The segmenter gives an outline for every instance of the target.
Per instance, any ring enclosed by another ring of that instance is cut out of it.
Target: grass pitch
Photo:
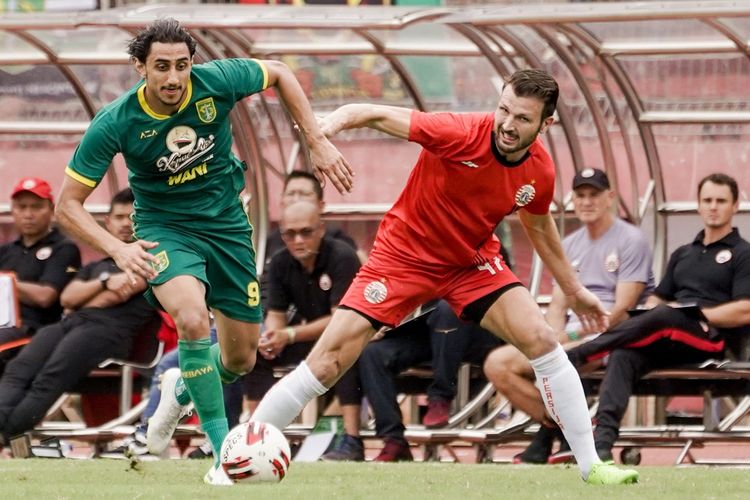
[[[743,469],[711,468],[640,467],[641,479],[637,485],[602,487],[588,486],[579,479],[577,469],[558,466],[477,465],[433,463],[380,464],[368,463],[292,463],[289,475],[280,484],[248,484],[229,487],[213,487],[202,484],[202,477],[211,462],[202,460],[170,460],[132,465],[124,460],[27,459],[23,460],[0,460],[0,486],[3,498],[58,499],[162,499],[173,498],[183,500],[198,498],[285,499],[462,499],[597,499],[721,499],[746,499],[750,490],[750,471]]]

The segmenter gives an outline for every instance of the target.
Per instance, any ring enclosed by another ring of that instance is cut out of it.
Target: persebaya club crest
[[[166,251],[161,251],[155,255],[157,262],[151,262],[151,266],[157,273],[162,272],[169,266],[169,259]]]
[[[209,97],[210,98],[203,99],[196,102],[196,107],[199,119],[205,123],[209,123],[213,122],[217,115],[217,113],[213,98]]]

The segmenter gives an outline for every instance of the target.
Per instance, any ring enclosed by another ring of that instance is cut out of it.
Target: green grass
[[[636,485],[604,487],[587,486],[579,479],[577,469],[551,466],[476,465],[432,463],[386,464],[321,463],[305,464],[293,463],[286,479],[278,484],[253,484],[230,487],[210,487],[202,484],[202,477],[208,467],[209,461],[174,460],[140,463],[134,470],[127,461],[112,460],[34,459],[20,460],[0,460],[0,489],[3,498],[85,499],[92,500],[115,498],[149,499],[172,498],[185,500],[198,498],[287,499],[468,499],[620,499],[732,499],[747,498],[750,491],[750,474],[747,470],[697,467],[685,468],[663,467],[641,467],[641,482]]]

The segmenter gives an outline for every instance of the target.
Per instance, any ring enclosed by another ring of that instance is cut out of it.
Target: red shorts
[[[340,304],[360,312],[388,326],[398,325],[404,318],[419,306],[432,299],[444,298],[459,317],[466,306],[494,291],[514,283],[519,283],[518,278],[507,268],[500,255],[480,266],[461,267],[416,266],[396,257],[373,251],[367,262],[359,271]]]

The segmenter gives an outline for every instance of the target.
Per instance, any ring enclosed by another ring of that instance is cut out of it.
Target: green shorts
[[[159,242],[158,247],[148,251],[158,258],[159,262],[153,266],[160,274],[148,283],[152,286],[160,285],[180,275],[190,275],[202,281],[206,288],[206,304],[212,309],[219,311],[229,318],[251,323],[261,323],[263,314],[260,299],[260,292],[255,263],[255,253],[252,241],[252,227],[247,222],[232,229],[198,230],[176,226],[163,226],[150,224],[145,227],[139,225],[136,236],[140,239]],[[147,300],[156,307],[160,306],[150,287],[145,293]]]

